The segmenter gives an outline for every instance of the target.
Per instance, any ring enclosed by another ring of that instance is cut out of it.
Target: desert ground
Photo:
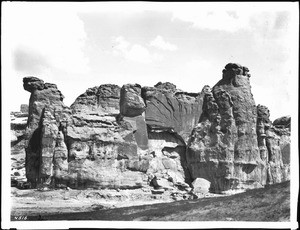
[[[290,215],[290,181],[282,183],[268,186],[264,188],[249,190],[245,192],[232,195],[208,194],[193,200],[181,200],[175,201],[166,195],[153,195],[150,191],[128,190],[62,190],[38,191],[34,189],[20,190],[16,188],[12,188],[12,194],[13,202],[12,206],[11,219],[17,221],[19,217],[28,220],[96,220],[141,221],[289,221]]]

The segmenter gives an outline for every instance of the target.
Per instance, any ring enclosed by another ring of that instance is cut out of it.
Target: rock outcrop
[[[273,122],[273,129],[275,133],[279,138],[279,145],[281,152],[282,157],[283,169],[284,172],[282,176],[284,181],[285,180],[289,180],[290,178],[290,154],[291,137],[290,139],[291,131],[291,117],[289,116],[285,116],[277,119]]]
[[[274,126],[269,118],[270,114],[268,108],[262,105],[258,105],[257,108],[258,117],[257,120],[257,128],[258,142],[261,158],[265,161],[267,168],[267,184],[271,184],[278,183],[289,180],[289,158],[290,152],[289,145],[290,143],[289,130],[283,126]],[[282,160],[284,156],[284,161]]]
[[[26,176],[28,181],[34,186],[41,182],[48,181],[51,179],[53,162],[52,161],[54,148],[56,144],[56,138],[58,130],[64,130],[66,127],[70,113],[69,109],[63,104],[63,96],[55,84],[45,83],[40,79],[33,77],[27,77],[23,79],[23,88],[31,93],[29,104],[29,110],[25,138],[26,142],[25,146],[26,156]]]
[[[249,70],[241,65],[229,63],[223,71],[223,77],[212,89],[206,85],[200,93],[188,93],[178,89],[171,83],[159,83],[152,87],[143,87],[137,84],[126,84],[121,87],[111,84],[106,84],[88,89],[76,99],[70,108],[64,105],[63,96],[56,86],[34,77],[23,78],[24,89],[31,93],[26,128],[22,135],[26,152],[26,176],[32,187],[43,186],[67,186],[73,188],[96,188],[127,189],[146,188],[154,194],[161,194],[168,190],[173,194],[196,192],[205,193],[209,191],[218,192],[234,189],[260,187],[266,184],[277,183],[289,179],[289,155],[283,152],[289,152],[290,118],[281,118],[271,123],[268,109],[263,106],[256,106],[251,91]],[[20,138],[13,133],[13,143]]]
[[[17,186],[21,183],[26,182],[25,163],[26,154],[25,151],[25,133],[27,125],[28,110],[24,110],[22,105],[21,104],[20,112],[11,112],[10,116],[11,120],[11,174],[11,178],[12,186]]]
[[[270,123],[269,118],[269,111],[264,107],[256,106],[251,91],[249,69],[238,64],[228,63],[223,71],[223,78],[213,87],[211,91],[207,91],[204,98],[203,109],[199,123],[195,128],[192,133],[187,152],[187,160],[192,179],[203,178],[211,182],[211,190],[217,192],[232,189],[245,189],[249,188],[260,187],[268,183],[277,183],[286,180],[286,177],[282,175],[283,171],[280,148],[277,144],[277,140],[272,129],[268,129]]]

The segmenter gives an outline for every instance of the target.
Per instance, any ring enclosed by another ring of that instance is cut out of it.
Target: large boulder
[[[146,107],[144,102],[142,98],[141,97],[141,86],[137,84],[127,84],[122,86],[121,90],[120,103],[120,112],[123,116],[132,117],[138,116],[142,114],[145,110]]]
[[[210,182],[207,180],[203,178],[197,178],[192,182],[193,192],[196,193],[204,193],[204,194],[209,192],[211,182]]]

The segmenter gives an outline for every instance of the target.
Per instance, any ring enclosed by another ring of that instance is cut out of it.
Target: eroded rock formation
[[[26,111],[26,105],[21,105],[20,111],[18,112],[11,112],[10,116],[11,120],[11,174],[11,178],[12,186],[17,186],[21,182],[26,182],[25,163],[26,154],[25,151],[25,133],[27,125],[28,109]]]
[[[271,184],[275,183],[279,183],[286,180],[282,158],[282,154],[279,142],[280,140],[280,136],[276,134],[273,126],[269,118],[270,115],[267,107],[262,105],[257,105],[257,111],[258,115],[257,122],[258,130],[257,128],[258,142],[261,156],[262,160],[266,163],[267,171],[267,179],[266,183]]]
[[[39,185],[68,186],[72,188],[100,188],[131,189],[151,186],[154,187],[153,194],[161,193],[165,190],[174,190],[188,192],[192,189],[207,192],[210,185],[210,191],[218,192],[232,189],[260,187],[267,183],[275,183],[289,179],[289,158],[282,156],[283,151],[288,149],[289,143],[288,119],[282,118],[272,124],[269,119],[269,113],[266,107],[255,105],[251,92],[248,69],[237,64],[228,63],[223,71],[223,77],[212,89],[205,85],[200,93],[188,93],[178,89],[171,83],[159,83],[152,87],[142,87],[137,84],[127,84],[121,87],[111,84],[107,84],[87,89],[85,93],[81,94],[69,108],[63,104],[63,96],[54,84],[46,83],[35,77],[24,78],[24,89],[30,92],[29,111],[26,131],[24,137],[26,149],[26,177],[33,187]],[[203,185],[198,181],[206,181]]]
[[[187,160],[192,179],[203,178],[211,182],[211,190],[216,192],[232,189],[261,187],[267,183],[277,183],[286,180],[286,176],[284,176],[280,148],[278,144],[278,136],[276,136],[273,129],[270,129],[269,112],[265,107],[260,106],[256,107],[251,91],[249,69],[238,64],[228,63],[223,71],[223,78],[213,87],[211,91],[207,91],[204,98],[203,109],[199,124],[195,128],[192,133],[187,153]]]
[[[25,148],[26,152],[26,176],[28,181],[34,186],[41,182],[50,181],[52,174],[52,168],[53,164],[52,160],[55,144],[56,146],[56,138],[58,130],[62,130],[65,129],[68,122],[70,111],[63,103],[63,96],[55,84],[45,83],[40,79],[33,77],[27,77],[23,79],[23,88],[31,93],[29,104],[29,112],[28,116],[25,140],[26,140]]]

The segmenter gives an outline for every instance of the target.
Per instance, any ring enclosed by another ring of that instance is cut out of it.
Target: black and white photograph
[[[1,5],[1,147],[1,229],[32,229],[106,228],[121,229],[128,228],[149,229],[254,228],[283,228],[298,229],[297,210],[299,186],[299,146],[298,142],[299,94],[299,2],[116,2],[49,2],[3,1]]]

